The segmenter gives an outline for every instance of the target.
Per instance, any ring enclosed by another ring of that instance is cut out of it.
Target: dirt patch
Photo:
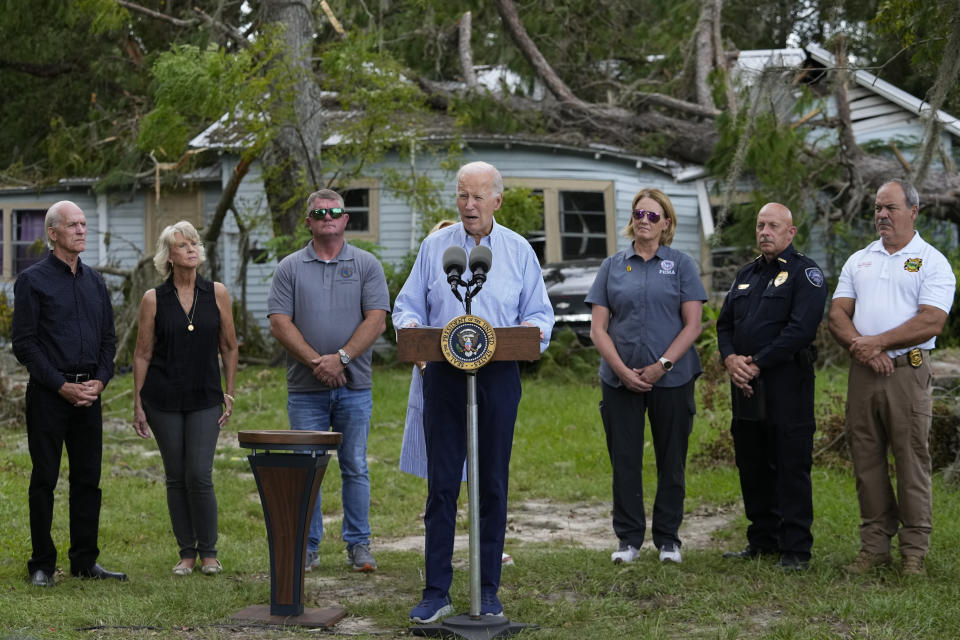
[[[616,547],[616,539],[612,529],[609,503],[585,503],[567,504],[541,500],[529,500],[511,506],[508,515],[506,538],[506,551],[519,547],[544,544],[553,547],[572,547],[596,550],[610,550]],[[696,509],[685,516],[679,533],[685,549],[702,549],[714,546],[713,532],[728,526],[739,513],[736,509],[713,509]],[[423,552],[423,534],[396,538],[378,538],[375,543],[376,549]],[[456,535],[454,546],[455,551],[468,549],[468,535]],[[649,528],[644,547],[654,548]],[[467,518],[462,509],[458,517]]]

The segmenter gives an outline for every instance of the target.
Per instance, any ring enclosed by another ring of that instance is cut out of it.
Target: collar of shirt
[[[471,303],[471,312],[496,326],[513,326],[527,320],[544,330],[546,343],[553,323],[553,313],[535,254],[526,239],[493,221],[491,233],[481,239],[481,244],[490,248],[493,255],[490,276]],[[458,301],[452,292],[442,268],[442,255],[449,246],[460,246],[469,254],[477,245],[473,237],[465,232],[461,222],[434,233],[424,239],[415,266],[395,302],[393,318],[395,326],[404,327],[411,323],[416,325],[441,327],[454,318],[465,313],[465,303]],[[468,270],[460,277],[465,281],[472,279],[472,273]]]
[[[632,242],[626,250],[625,256],[627,260],[635,258],[645,262],[649,262],[653,260],[653,258],[658,258],[662,261],[671,259],[671,248],[665,245],[658,245],[658,247],[650,261],[645,260],[641,255],[636,252],[636,248]]]
[[[48,259],[51,265],[62,270],[74,274],[70,266],[62,260],[51,250],[48,254]],[[79,256],[77,258],[77,270],[75,275],[78,276],[81,274],[83,267],[83,263]]]
[[[775,267],[779,270],[785,268],[789,263],[789,259],[796,253],[791,243],[771,261],[767,261],[764,255],[760,254],[754,261],[755,266],[755,270],[759,271],[769,268],[771,269]]]
[[[910,241],[902,248],[891,254],[884,248],[882,239],[877,239],[866,247],[867,252],[876,252],[881,253],[885,256],[896,256],[902,253],[915,253],[919,250],[919,246],[922,240],[918,231],[914,229],[914,234]]]
[[[340,251],[336,257],[332,260],[324,260],[318,257],[311,239],[304,248],[304,252],[302,258],[304,262],[316,261],[324,263],[334,263],[343,260],[353,259],[355,256],[355,249],[349,243],[344,240]]]

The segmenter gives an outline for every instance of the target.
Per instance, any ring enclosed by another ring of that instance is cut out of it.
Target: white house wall
[[[678,226],[672,246],[690,255],[699,265],[701,260],[701,230],[695,182],[676,183],[670,175],[645,165],[638,169],[636,160],[572,151],[501,146],[471,146],[463,150],[462,161],[484,160],[498,166],[505,178],[553,179],[613,181],[615,228],[609,231],[617,236],[616,246],[618,250],[628,247],[629,241],[618,234],[629,219],[633,196],[642,188],[653,187],[663,190],[672,199],[678,215]],[[107,216],[109,236],[106,265],[129,270],[151,249],[145,247],[146,198],[153,197],[150,189],[136,193],[131,200],[118,201],[115,194],[108,198]],[[417,249],[420,238],[420,216],[415,220],[406,200],[381,188],[379,195],[377,240],[384,260],[397,264],[412,249]],[[234,202],[236,208],[251,226],[251,248],[264,248],[272,233],[259,163],[254,163],[239,187]],[[90,240],[81,258],[90,265],[98,264],[98,220],[95,196],[88,190],[75,189],[25,198],[18,194],[0,194],[0,209],[5,203],[34,201],[51,203],[61,199],[73,199],[87,214]],[[247,267],[246,308],[263,330],[268,328],[266,313],[270,282],[276,263],[272,260],[261,264],[249,263]],[[239,265],[238,252],[239,232],[232,214],[227,214],[218,248],[223,280],[235,300],[240,298],[242,289],[237,279]],[[416,170],[443,184],[443,201],[452,217],[456,219],[455,173],[443,170],[432,155],[424,153],[418,157]],[[222,159],[221,183],[201,183],[204,221],[209,222],[214,214],[222,188],[229,180],[236,162],[236,156],[224,155]],[[385,166],[409,168],[409,160],[391,156],[381,164],[370,168],[369,175],[374,176]],[[12,299],[12,281],[3,281],[0,285]]]

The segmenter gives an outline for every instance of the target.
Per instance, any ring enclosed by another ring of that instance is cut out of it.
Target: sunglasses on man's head
[[[635,209],[632,214],[634,219],[638,220],[642,220],[646,216],[650,223],[656,223],[661,219],[661,214],[656,212],[642,209]]]
[[[332,219],[338,219],[345,213],[345,209],[337,207],[338,208],[320,208],[309,211],[309,215],[316,220],[323,220],[328,213]]]

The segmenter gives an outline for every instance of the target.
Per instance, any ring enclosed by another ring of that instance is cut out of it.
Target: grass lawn
[[[814,467],[815,541],[812,570],[802,575],[782,575],[770,561],[734,562],[721,560],[720,551],[744,546],[744,526],[735,468],[707,463],[728,429],[729,415],[721,392],[713,407],[702,398],[691,444],[686,510],[691,524],[699,514],[723,512],[722,524],[694,545],[685,546],[682,565],[660,566],[655,553],[647,550],[631,565],[612,566],[608,554],[616,546],[608,515],[610,471],[597,409],[598,387],[525,378],[512,462],[510,515],[531,501],[556,506],[556,521],[577,504],[598,514],[599,525],[589,539],[564,544],[530,541],[524,532],[507,531],[508,547],[517,564],[504,570],[501,598],[510,619],[539,625],[540,630],[524,637],[551,638],[957,638],[960,626],[960,496],[935,477],[934,531],[926,578],[905,579],[895,569],[852,579],[840,570],[858,551],[858,515],[852,475],[843,465]],[[268,552],[262,512],[244,449],[237,447],[236,430],[286,427],[284,371],[249,367],[240,373],[234,418],[221,438],[215,470],[223,576],[174,577],[169,571],[178,559],[166,508],[161,462],[154,441],[137,438],[131,426],[130,375],[117,377],[106,391],[100,546],[103,566],[130,574],[129,583],[93,583],[58,574],[56,588],[41,590],[27,584],[26,563],[30,553],[27,495],[30,466],[23,424],[0,431],[0,638],[315,638],[318,632],[291,628],[280,630],[235,625],[229,616],[247,605],[269,602]],[[417,602],[422,584],[422,546],[399,547],[391,543],[421,536],[425,482],[397,471],[409,372],[404,368],[378,368],[374,375],[374,417],[370,440],[373,548],[381,569],[368,576],[349,572],[340,538],[339,472],[334,458],[323,484],[327,535],[321,546],[322,567],[306,577],[306,606],[344,605],[350,614],[328,637],[405,638],[409,608]],[[68,572],[67,464],[65,456],[54,521],[60,568]],[[818,377],[822,411],[842,410],[843,371],[828,371]],[[456,552],[453,595],[459,613],[468,607],[466,552]],[[651,504],[655,482],[651,450],[645,470],[647,503]]]

